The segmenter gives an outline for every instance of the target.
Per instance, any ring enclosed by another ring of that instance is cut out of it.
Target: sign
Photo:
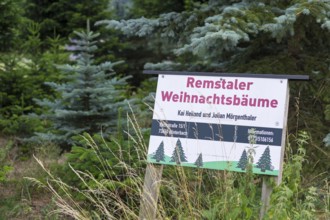
[[[281,165],[282,140],[283,130],[286,125],[286,118],[288,79],[268,78],[206,76],[172,75],[159,75],[153,117],[148,153],[148,162],[161,164],[235,171],[244,172],[251,155],[254,173],[278,176]]]

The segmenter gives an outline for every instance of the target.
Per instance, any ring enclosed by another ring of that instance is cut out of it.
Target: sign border
[[[292,75],[272,74],[264,74],[244,73],[229,73],[209,72],[199,72],[179,71],[171,71],[151,70],[145,70],[144,69],[143,74],[147,74],[162,75],[160,74],[169,75],[187,75],[208,76],[217,76],[232,77],[236,77],[257,78],[268,78],[279,79],[298,80],[309,80],[309,76],[307,75]]]

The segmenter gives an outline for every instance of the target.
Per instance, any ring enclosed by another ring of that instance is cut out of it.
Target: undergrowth
[[[76,219],[139,219],[140,203],[143,187],[145,170],[140,162],[146,160],[147,147],[142,132],[134,116],[128,116],[129,126],[127,134],[130,139],[130,148],[120,145],[119,141],[115,152],[105,139],[100,148],[100,138],[96,142],[91,135],[86,134],[82,137],[89,148],[89,152],[94,154],[93,158],[97,160],[97,168],[102,175],[96,176],[87,170],[79,170],[69,165],[71,170],[79,181],[78,185],[66,183],[59,177],[53,174],[44,166],[42,160],[36,159],[48,176],[47,181],[31,178],[26,178],[35,184],[48,190],[52,193],[57,209],[48,214],[59,214],[64,217]],[[246,173],[240,173],[202,169],[185,168],[178,166],[172,166],[164,167],[161,182],[156,214],[158,219],[258,219],[261,207],[261,189],[262,177],[252,174],[252,167],[248,165]],[[300,132],[296,139],[299,148],[294,154],[286,155],[283,174],[283,181],[279,186],[275,186],[271,197],[269,207],[263,219],[326,219],[330,217],[329,206],[329,179],[324,179],[322,185],[312,186],[305,188],[302,184],[302,166],[307,160],[305,152],[308,145],[308,135],[304,132]],[[109,162],[109,155],[117,159]],[[104,149],[108,151],[105,158],[103,153]]]

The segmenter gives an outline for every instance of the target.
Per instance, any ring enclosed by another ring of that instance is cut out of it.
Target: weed
[[[57,209],[48,214],[55,214],[74,219],[139,219],[140,201],[144,181],[143,177],[144,171],[141,167],[134,165],[137,157],[139,161],[146,160],[146,146],[141,131],[133,117],[129,117],[130,127],[134,134],[127,133],[130,138],[134,149],[129,154],[135,153],[136,158],[131,161],[132,157],[123,157],[125,149],[118,145],[119,151],[114,152],[109,146],[108,151],[117,159],[117,163],[111,163],[100,154],[98,145],[89,134],[82,136],[98,160],[100,171],[104,175],[98,177],[87,171],[77,170],[70,166],[71,170],[79,180],[80,184],[75,186],[67,184],[51,173],[49,169],[45,167],[41,160],[35,158],[48,176],[48,182],[43,182],[35,178],[26,178],[31,182],[50,191],[54,198],[54,202]],[[252,219],[259,219],[260,201],[260,177],[253,175],[251,164],[248,164],[246,174],[223,171],[196,169],[177,166],[169,166],[164,169],[161,181],[160,193],[157,205],[157,219]],[[310,187],[305,190],[301,187],[302,166],[306,158],[304,147],[308,144],[308,135],[300,131],[297,141],[299,147],[296,154],[290,156],[284,167],[283,181],[273,192],[265,219],[314,219],[319,215],[329,216],[329,187],[323,199],[323,206],[317,206],[320,202],[319,194],[316,187]],[[321,214],[316,211],[322,210]],[[121,172],[117,172],[119,167]],[[254,154],[250,153],[249,157]]]

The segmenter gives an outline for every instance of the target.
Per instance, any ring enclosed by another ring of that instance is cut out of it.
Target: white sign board
[[[283,79],[205,76],[168,75],[159,75],[154,110],[151,134],[148,153],[148,162],[170,165],[176,165],[243,172],[245,171],[249,155],[253,156],[253,173],[264,174],[278,176],[280,168],[283,129],[286,121],[285,116],[287,99],[288,79]],[[249,138],[253,133],[256,142],[252,144]]]

